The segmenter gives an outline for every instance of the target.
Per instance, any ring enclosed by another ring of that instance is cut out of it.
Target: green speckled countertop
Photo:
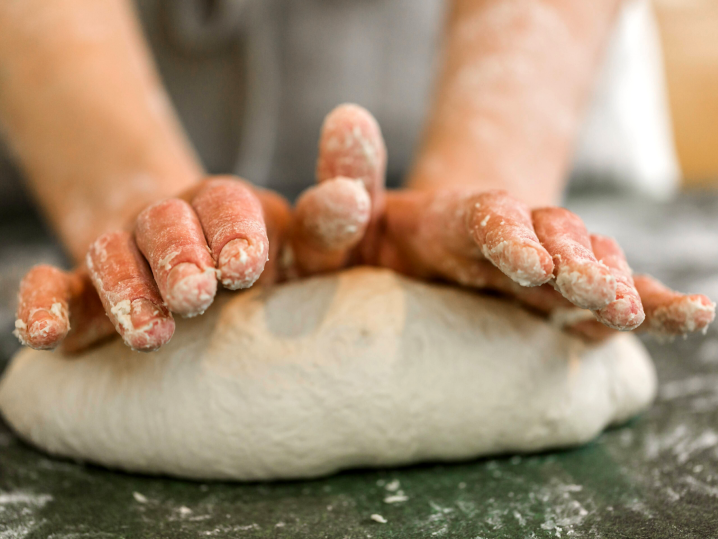
[[[706,337],[697,336],[663,345],[645,339],[655,360],[661,383],[657,402],[650,411],[625,426],[609,431],[584,448],[556,453],[397,469],[348,472],[314,481],[261,484],[202,483],[129,475],[48,457],[21,442],[0,421],[0,539],[66,539],[238,537],[337,538],[535,538],[564,537],[609,538],[718,538],[718,331],[713,327]],[[572,202],[594,229],[620,238],[635,269],[652,272],[680,290],[704,292],[718,299],[718,196],[686,196],[668,206],[608,198]],[[0,342],[0,361],[6,361],[17,346],[11,337],[13,298],[18,279],[32,263],[60,260],[59,253],[35,221],[0,223]]]

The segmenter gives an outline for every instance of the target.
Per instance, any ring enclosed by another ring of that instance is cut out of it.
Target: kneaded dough
[[[657,389],[653,363],[637,339],[623,334],[598,346],[589,345],[554,328],[548,322],[504,301],[453,288],[412,281],[386,270],[359,268],[337,274],[243,293],[222,295],[203,317],[177,321],[176,333],[169,345],[154,353],[140,355],[116,340],[77,357],[24,349],[13,360],[0,384],[0,411],[22,438],[51,453],[131,471],[210,479],[260,480],[314,477],[348,468],[469,459],[482,455],[537,451],[576,445],[590,440],[609,424],[624,421],[649,406]]]

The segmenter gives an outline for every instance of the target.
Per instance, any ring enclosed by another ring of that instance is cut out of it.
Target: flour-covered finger
[[[345,104],[337,107],[327,115],[322,126],[316,172],[317,181],[320,183],[342,177],[359,180],[363,183],[371,199],[371,212],[369,222],[361,242],[357,247],[357,256],[363,263],[375,264],[379,247],[381,232],[380,220],[384,212],[386,200],[385,179],[387,154],[384,140],[378,123],[366,109],[354,104]]]
[[[484,256],[494,264],[504,273],[522,286],[537,286],[545,283],[551,279],[554,267],[551,257],[541,244],[533,229],[530,210],[526,205],[511,197],[505,191],[490,191],[471,199],[472,206],[468,225],[475,240],[481,249]]]
[[[244,182],[232,177],[226,177],[206,181],[193,198],[192,205],[198,216],[222,283],[225,287],[233,290],[249,288],[255,283],[262,273],[268,258],[269,249],[267,233],[262,208],[260,202],[250,186]]]
[[[209,253],[201,224],[191,205],[181,199],[168,199],[154,204],[144,210],[136,219],[135,237],[138,247],[148,261],[162,297],[172,312],[188,317],[203,313],[213,301],[217,287],[217,279],[213,259]]]
[[[592,249],[589,235],[581,219],[571,212],[563,208],[551,207],[533,210],[532,215],[534,229],[541,243],[553,258],[554,268],[555,286],[569,301],[584,309],[598,310],[605,307],[616,299],[616,280],[607,266],[597,260]]]
[[[379,125],[374,118],[366,109],[354,104],[345,104],[337,107],[325,117],[321,132],[316,174],[319,183],[341,177],[359,180],[363,182],[376,207],[380,207],[379,200],[383,195],[386,164],[386,149]]]
[[[322,250],[330,251],[345,250],[354,247],[362,237],[369,219],[371,208],[371,201],[364,185],[361,181],[340,177],[320,184],[304,192],[297,202],[295,213],[295,223],[299,238]]]
[[[128,346],[139,351],[154,351],[169,341],[174,333],[175,325],[171,314],[164,304],[149,267],[136,245],[130,232],[118,231],[104,234],[91,245],[86,258],[88,272],[108,316],[118,332]]]
[[[590,236],[593,252],[597,259],[608,267],[616,282],[616,299],[596,312],[597,319],[610,328],[623,331],[635,329],[643,323],[645,316],[641,300],[633,282],[632,271],[627,262],[624,253],[616,241],[609,237],[593,234]]]
[[[47,265],[39,265],[32,268],[21,281],[18,299],[18,305],[14,333],[23,344],[32,348],[40,350],[52,349],[62,342],[70,329],[69,314],[68,308],[70,299],[69,277],[66,273],[54,267]]]
[[[345,263],[350,251],[360,242],[363,237],[370,219],[371,201],[362,181],[345,178],[337,178],[322,183],[304,192],[296,204],[293,232],[293,247],[297,264],[303,273],[313,273],[338,269]]]
[[[715,304],[704,295],[700,294],[687,295],[671,290],[657,280],[647,275],[641,275],[634,278],[635,287],[640,295],[645,312],[646,320],[642,328],[660,335],[682,335],[704,329],[715,319]]]

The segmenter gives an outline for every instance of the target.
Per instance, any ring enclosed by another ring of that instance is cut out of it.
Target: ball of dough
[[[262,480],[313,477],[355,467],[403,465],[422,461],[453,461],[500,453],[530,452],[575,445],[590,440],[610,424],[624,421],[649,406],[657,389],[653,364],[637,339],[624,334],[599,345],[589,345],[554,328],[547,321],[507,302],[454,288],[413,281],[386,270],[359,268],[337,274],[220,297],[203,317],[177,321],[175,338],[157,353],[136,354],[117,340],[78,356],[24,349],[13,360],[0,384],[0,412],[23,438],[52,454],[81,459],[129,471],[208,479]]]

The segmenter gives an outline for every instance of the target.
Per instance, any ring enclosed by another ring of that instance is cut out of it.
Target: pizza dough
[[[55,455],[77,458],[124,470],[205,479],[268,480],[319,476],[348,468],[469,459],[482,455],[537,451],[585,443],[610,424],[622,422],[648,407],[654,397],[657,381],[651,360],[635,337],[623,334],[599,346],[588,345],[508,302],[453,288],[412,281],[386,270],[359,268],[338,274],[220,297],[205,316],[179,321],[172,343],[155,353],[140,355],[116,340],[77,357],[24,349],[13,360],[0,384],[0,411],[22,438]]]

